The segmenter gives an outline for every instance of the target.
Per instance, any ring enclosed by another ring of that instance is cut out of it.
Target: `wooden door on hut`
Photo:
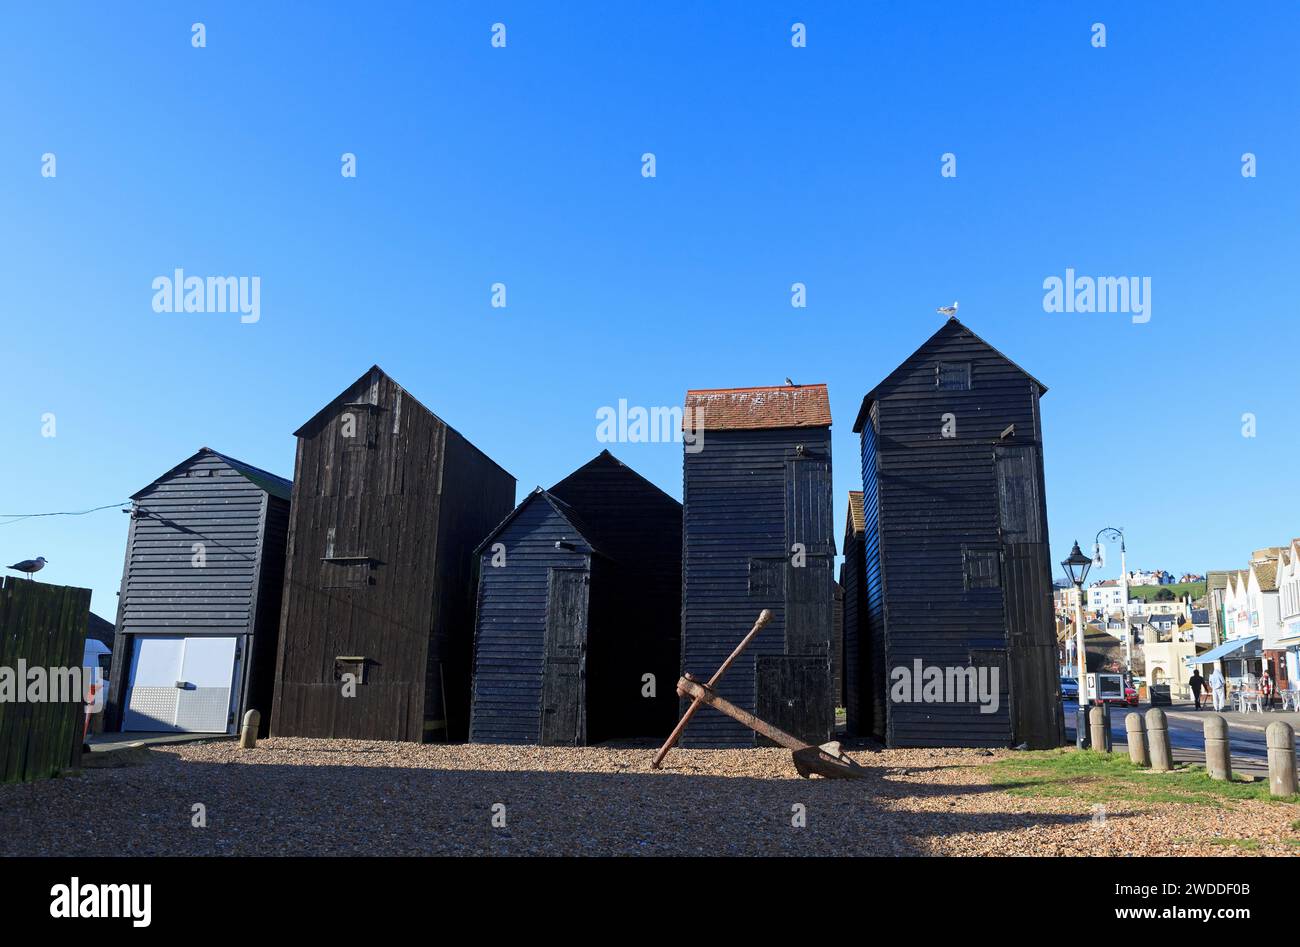
[[[585,689],[590,573],[587,569],[550,568],[548,578],[545,638],[543,657],[542,711],[539,739],[542,745],[580,745],[586,742],[586,700]]]

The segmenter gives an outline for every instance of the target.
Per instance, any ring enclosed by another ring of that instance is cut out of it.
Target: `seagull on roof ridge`
[[[29,581],[34,573],[41,570],[47,562],[46,557],[41,556],[34,559],[23,560],[8,567],[13,570],[26,573]]]
[[[955,317],[958,310],[958,302],[954,301],[952,305],[937,308],[937,312],[951,317]]]

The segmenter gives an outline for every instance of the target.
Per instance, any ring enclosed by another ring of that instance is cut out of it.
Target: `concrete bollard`
[[[1106,726],[1105,713],[1102,707],[1094,706],[1089,710],[1090,738],[1092,748],[1097,751],[1109,753],[1111,749],[1108,730]]]
[[[1151,708],[1146,713],[1145,720],[1151,769],[1155,772],[1168,772],[1174,768],[1165,712],[1158,708]]]
[[[240,747],[244,749],[256,748],[258,730],[260,725],[260,712],[255,709],[249,709],[244,716],[240,737]]]
[[[1080,750],[1088,749],[1090,747],[1088,719],[1088,706],[1081,701],[1076,710],[1076,748]]]
[[[1151,765],[1146,741],[1146,735],[1141,714],[1134,712],[1127,714],[1125,722],[1130,760],[1134,764],[1144,767]]]
[[[1230,757],[1230,749],[1226,719],[1217,714],[1212,714],[1204,719],[1204,736],[1207,772],[1212,779],[1230,781],[1232,775]]]
[[[1272,796],[1289,796],[1297,793],[1297,784],[1294,729],[1284,721],[1275,721],[1268,726],[1266,732],[1270,790]]]

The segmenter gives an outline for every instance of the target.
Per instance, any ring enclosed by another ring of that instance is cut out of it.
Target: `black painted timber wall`
[[[591,713],[589,738],[593,741],[636,736],[666,736],[678,719],[675,687],[680,661],[682,573],[682,504],[605,451],[553,486],[550,491],[573,508],[608,561],[608,569],[595,575],[594,601],[608,604],[609,618],[593,624],[588,685]],[[645,674],[653,674],[655,697],[642,697]]]
[[[528,497],[506,525],[493,533],[480,558],[478,604],[476,623],[471,741],[481,743],[537,744],[541,739],[543,668],[548,602],[548,579],[552,569],[574,569],[590,576],[592,548],[588,541],[543,494],[537,491]],[[492,565],[497,542],[504,547],[504,565]],[[599,589],[591,589],[592,597],[599,595]]]
[[[582,742],[666,734],[675,720],[680,611],[681,505],[608,453],[604,452],[547,491],[532,494],[481,546],[475,650],[474,705],[471,739],[476,742],[537,743],[540,735],[544,651],[550,570],[579,568],[589,574]],[[643,696],[643,675],[654,674],[655,696]],[[497,543],[504,547],[505,566],[493,566]],[[556,542],[568,542],[573,548],[557,548]]]
[[[855,428],[862,433],[863,456],[867,621],[873,662],[872,689],[876,731],[892,746],[1052,746],[1059,742],[1060,703],[1054,669],[1041,432],[1038,409],[1041,385],[956,320],[951,320],[867,397]],[[976,702],[907,702],[888,699],[896,668],[914,669],[916,659],[925,667],[999,667],[998,711],[982,714]],[[970,364],[970,390],[940,390],[937,379],[939,364]]]
[[[274,734],[414,741],[464,738],[468,732],[474,585],[474,546],[513,508],[514,479],[375,366],[297,431],[298,446],[272,729]],[[338,662],[342,658],[363,658],[363,680],[352,697],[345,697],[339,675],[355,672],[355,664]]]
[[[861,626],[866,614],[864,563],[864,534],[854,528],[852,512],[849,512],[843,546],[844,559],[841,569],[841,583],[843,587],[843,699],[846,712],[846,727],[849,733],[863,735],[871,734],[871,713],[867,658],[869,643],[863,640]]]
[[[682,671],[708,680],[750,629],[762,609],[770,607],[775,617],[717,685],[721,696],[735,704],[813,743],[826,741],[833,726],[830,662],[834,544],[831,525],[830,432],[828,426],[750,430],[706,430],[701,451],[684,453]],[[823,685],[821,697],[758,692],[757,680],[767,657],[804,656],[820,670],[813,682]],[[755,745],[755,733],[712,708],[704,707],[685,730],[681,744],[690,747]],[[791,462],[825,463],[826,478],[816,491],[792,495],[787,480]],[[803,615],[817,615],[795,628],[787,619],[786,590],[806,600]],[[802,541],[809,554],[802,571],[790,568],[791,542]]]
[[[134,495],[119,599],[105,726],[112,731],[121,726],[134,643],[141,634],[239,636],[243,652],[236,723],[246,709],[259,709],[266,733],[273,699],[272,688],[284,573],[285,544],[289,517],[289,482],[205,448]],[[196,565],[194,544],[203,544],[205,565]]]

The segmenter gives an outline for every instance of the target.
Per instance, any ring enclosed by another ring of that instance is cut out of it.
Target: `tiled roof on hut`
[[[687,391],[683,421],[683,430],[768,429],[830,426],[831,422],[827,385],[811,384],[723,389],[696,389]]]
[[[864,500],[864,491],[849,491],[849,512],[854,531],[860,533],[865,531]]]

